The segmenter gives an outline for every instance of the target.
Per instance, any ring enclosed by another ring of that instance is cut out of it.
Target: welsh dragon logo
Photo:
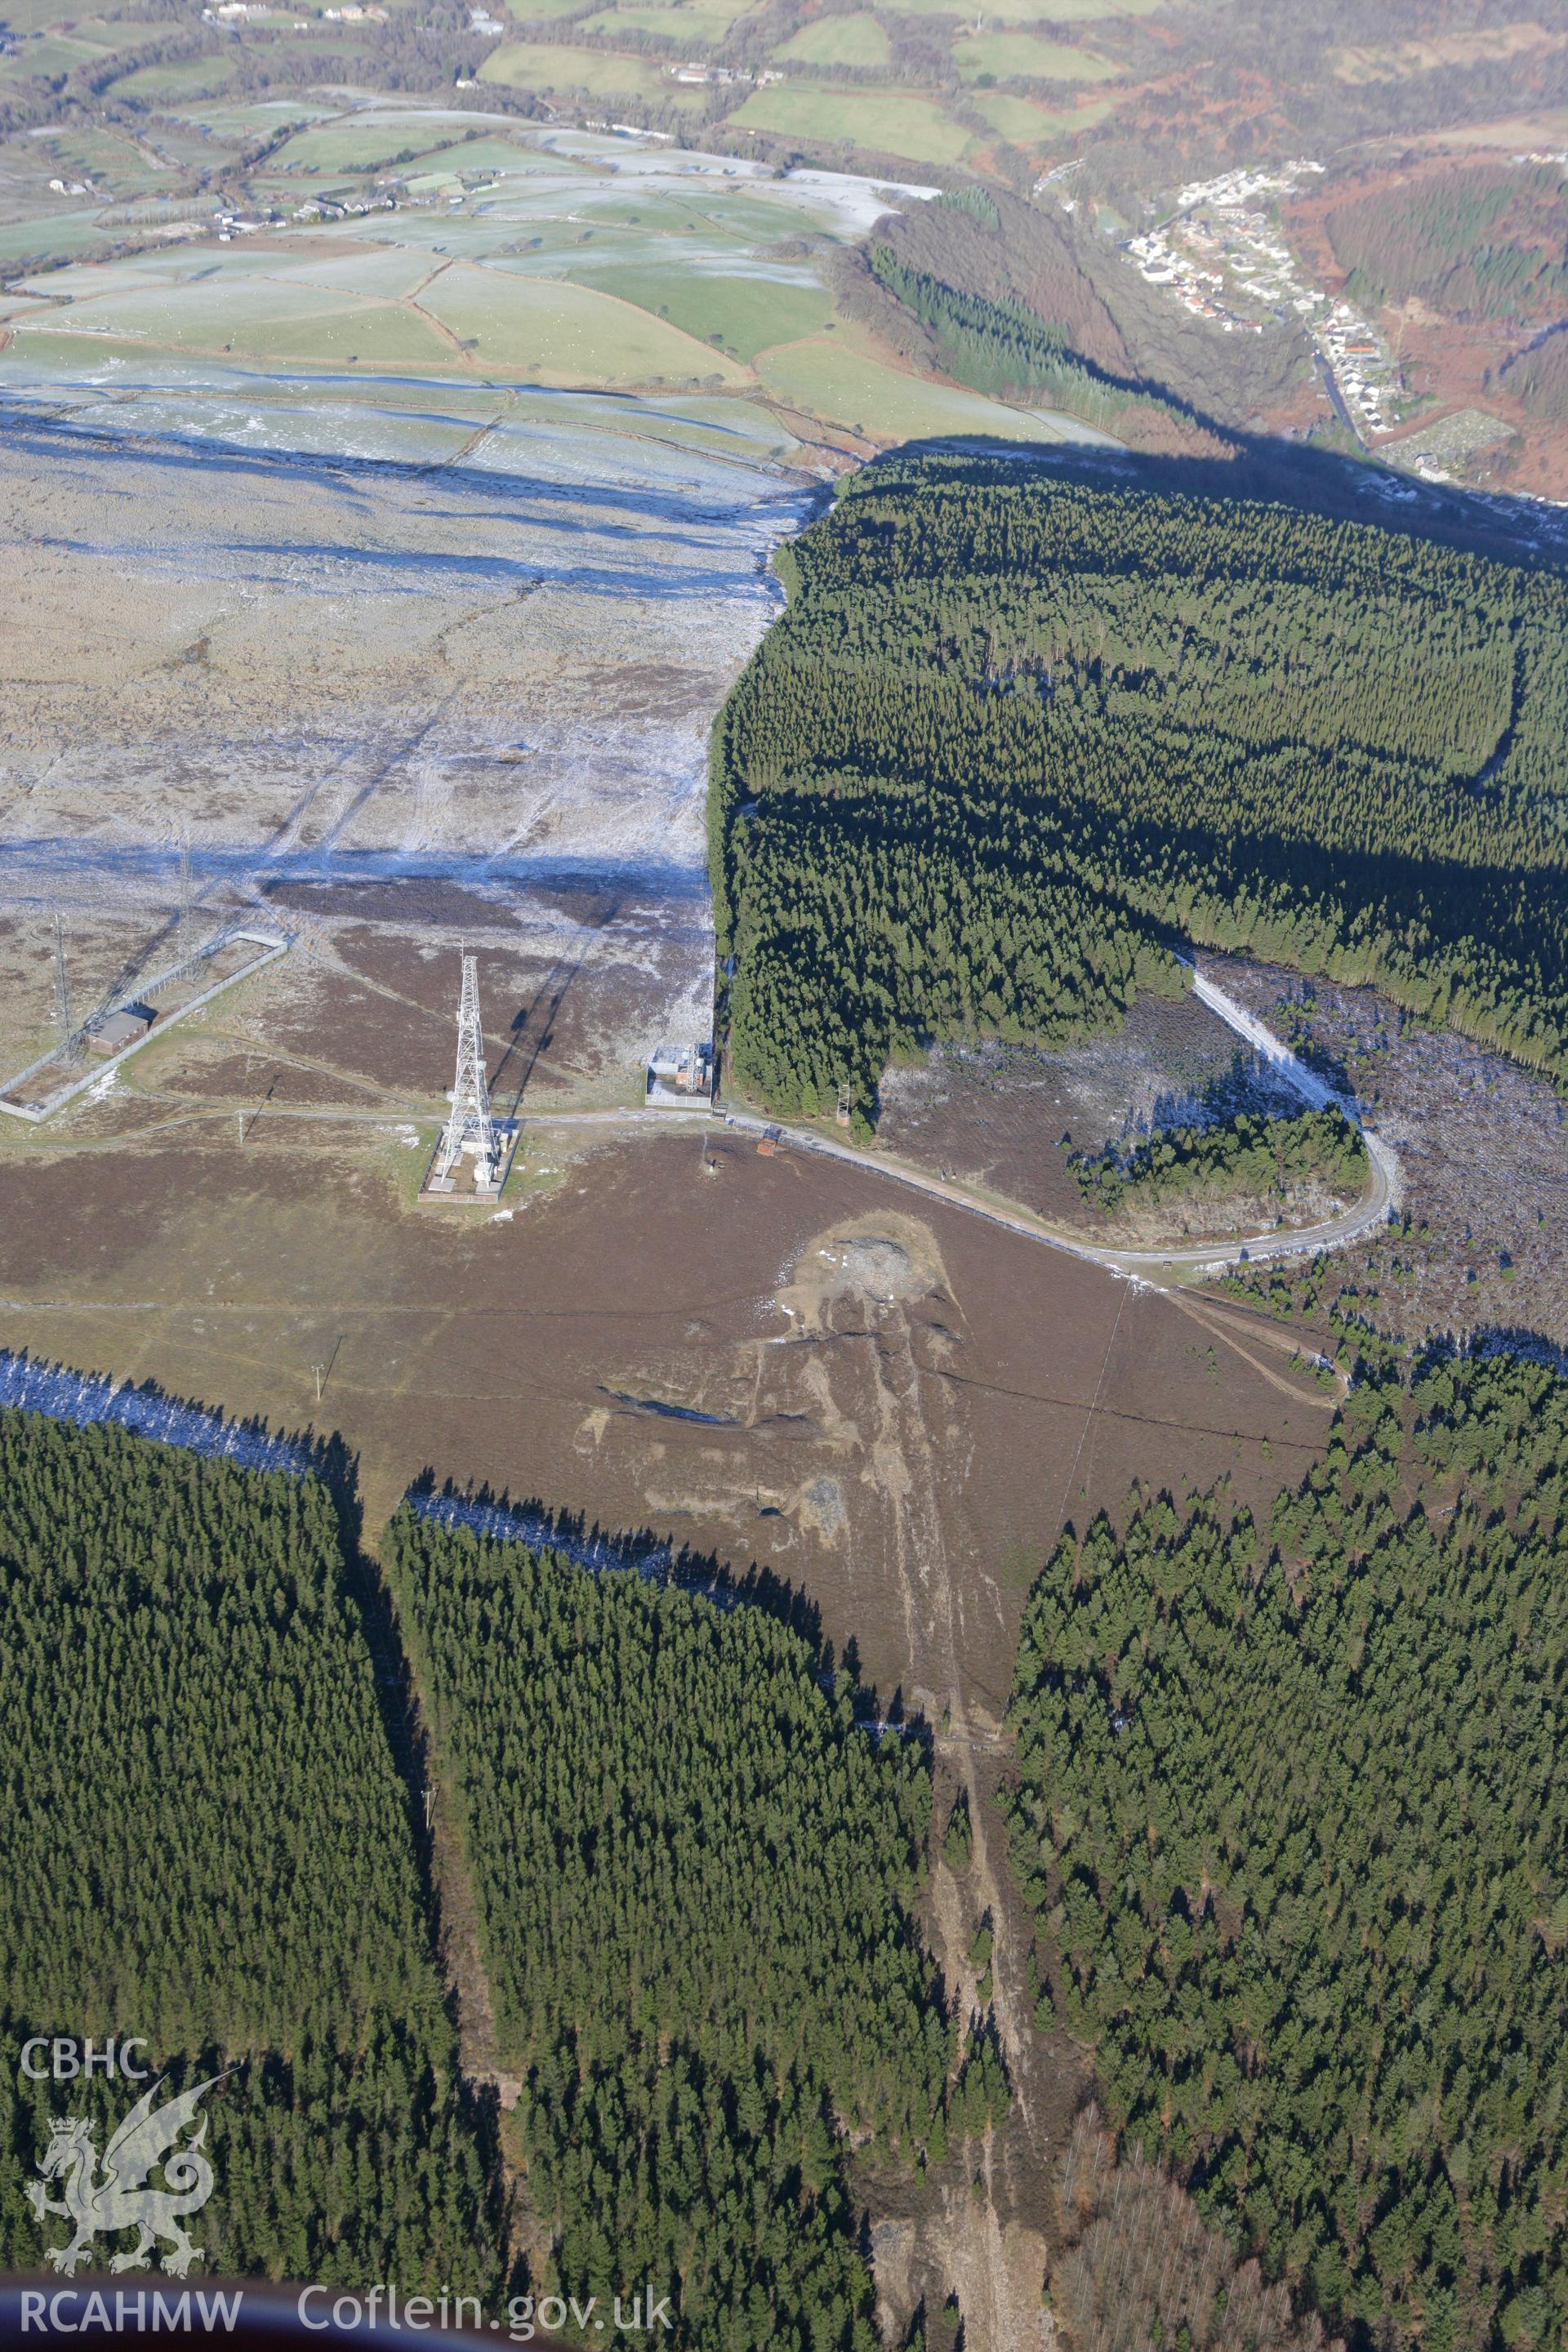
[[[25,2193],[39,2222],[53,2214],[75,2225],[71,2242],[46,2250],[52,2268],[70,2277],[89,2253],[95,2236],[138,2231],[137,2244],[110,2260],[112,2273],[148,2266],[157,2240],[172,2242],[161,2268],[182,2278],[202,2253],[181,2224],[206,2203],[215,2185],[214,2170],[202,2150],[208,2121],[205,2115],[194,2139],[176,2149],[179,2136],[195,2121],[201,2098],[219,2077],[215,2075],[153,2110],[163,2078],[149,2088],[113,2134],[102,2159],[101,2177],[90,2123],[82,2117],[56,2120],[37,2168],[44,2179],[26,2184]],[[50,2200],[44,2184],[64,2177],[63,2200]],[[161,2164],[164,2188],[147,2187],[148,2174]]]

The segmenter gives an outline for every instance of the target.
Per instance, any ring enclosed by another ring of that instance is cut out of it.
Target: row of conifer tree
[[[734,690],[715,733],[709,822],[721,955],[735,960],[727,999],[731,1075],[779,1109],[808,1109],[847,1082],[868,1100],[892,1052],[966,1028],[1050,1043],[1120,1019],[1140,987],[1173,985],[1169,942],[1182,935],[1350,982],[1375,981],[1401,1003],[1553,1073],[1568,1074],[1568,825],[1561,785],[1561,745],[1568,732],[1568,590],[1557,576],[1281,505],[1093,486],[974,457],[889,459],[863,472],[777,561],[790,601]]]

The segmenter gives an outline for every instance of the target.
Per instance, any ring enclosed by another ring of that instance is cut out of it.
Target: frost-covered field
[[[440,437],[471,441],[477,427],[433,389],[416,415],[395,404],[382,422],[424,435],[429,455],[323,456],[331,437],[374,439],[374,413],[339,418],[320,397],[266,410],[250,434],[227,394],[170,384],[115,415],[83,384],[66,416],[14,408],[0,440],[5,733],[0,747],[0,904],[9,910],[167,902],[185,870],[218,904],[257,898],[288,880],[427,875],[475,885],[508,902],[525,939],[552,958],[563,950],[562,890],[636,898],[640,929],[662,897],[681,953],[658,958],[670,1026],[701,1024],[709,982],[702,814],[707,735],[713,711],[775,605],[765,561],[812,493],[763,457],[743,429],[682,418],[698,447],[637,432],[607,404],[522,395],[456,464],[437,454]]]
[[[867,182],[812,173],[776,182],[742,165],[577,137],[460,147],[452,199],[362,220],[294,226],[262,244],[207,240],[47,273],[6,300],[11,339],[0,353],[0,909],[16,940],[0,977],[30,1001],[0,1005],[0,1032],[34,1034],[52,1017],[51,910],[64,909],[85,976],[87,930],[165,922],[171,904],[299,903],[298,889],[401,879],[453,887],[490,905],[525,955],[625,964],[638,1033],[705,1029],[711,981],[702,806],[710,719],[778,602],[767,558],[818,497],[821,457],[758,395],[750,372],[663,316],[665,283],[714,287],[736,335],[786,300],[796,329],[826,302],[809,268],[760,251],[783,234],[851,235],[889,199]],[[552,385],[531,366],[482,373],[468,330],[528,348],[535,325],[579,350],[583,381]],[[300,137],[405,144],[461,122],[371,107]],[[623,323],[629,364],[643,346],[705,373],[614,391]],[[313,333],[322,352],[307,364],[291,352]],[[353,366],[327,355],[340,331]]]
[[[768,555],[805,517],[845,448],[807,418],[854,417],[885,439],[965,429],[1053,439],[1068,427],[891,370],[836,318],[824,256],[885,212],[936,192],[807,169],[777,175],[748,162],[378,100],[321,112],[253,108],[242,131],[300,124],[270,158],[270,208],[244,235],[205,216],[174,222],[174,241],[41,271],[0,297],[0,1051],[37,1042],[54,1016],[53,909],[69,916],[75,970],[88,982],[98,934],[163,926],[193,896],[211,913],[268,898],[328,925],[344,911],[340,886],[423,882],[448,892],[426,930],[468,925],[476,899],[495,913],[508,946],[546,969],[611,972],[592,1005],[605,1071],[665,1035],[706,1033],[712,958],[702,825],[708,733],[721,699],[778,604]],[[385,209],[375,159],[413,154]],[[382,894],[374,920],[397,928],[414,896]],[[333,220],[314,215],[358,189],[374,208]]]

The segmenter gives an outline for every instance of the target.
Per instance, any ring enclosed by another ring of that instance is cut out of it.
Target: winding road
[[[1357,1107],[1304,1064],[1252,1014],[1192,965],[1194,994],[1230,1026],[1313,1109],[1338,1106],[1359,1128],[1369,1157],[1369,1182],[1361,1198],[1332,1217],[1304,1227],[1267,1229],[1252,1234],[1138,1248],[1100,1243],[1047,1221],[1030,1211],[985,1198],[972,1187],[937,1176],[881,1148],[868,1150],[816,1129],[795,1127],[746,1112],[660,1111],[619,1108],[521,1112],[526,1126],[606,1126],[626,1132],[658,1133],[675,1120],[722,1123],[733,1133],[776,1137],[798,1150],[835,1159],[1127,1278],[1167,1286],[1237,1265],[1310,1255],[1344,1246],[1383,1224],[1401,1202],[1402,1171],[1392,1147],[1361,1122]],[[429,1122],[429,1104],[374,1107],[289,1103],[263,1110],[188,1102],[135,1134],[138,1141],[176,1128],[239,1117],[245,1133],[254,1129],[258,1118],[390,1127],[400,1121]],[[122,1150],[128,1138],[115,1135],[50,1139],[57,1147],[89,1153]]]
[[[1241,1262],[1256,1263],[1318,1254],[1344,1246],[1383,1224],[1400,1202],[1402,1181],[1400,1163],[1391,1147],[1361,1122],[1356,1107],[1302,1062],[1255,1017],[1183,957],[1194,972],[1194,992],[1315,1110],[1337,1106],[1359,1127],[1369,1159],[1369,1184],[1360,1199],[1332,1218],[1300,1229],[1268,1229],[1257,1234],[1147,1248],[1103,1245],[1057,1227],[1026,1211],[1002,1207],[978,1198],[969,1189],[933,1176],[883,1151],[868,1151],[813,1131],[733,1113],[728,1122],[736,1130],[776,1134],[796,1148],[846,1160],[1128,1278],[1163,1284],[1201,1274],[1216,1274]]]
[[[1363,1128],[1372,1179],[1362,1199],[1336,1216],[1304,1228],[1268,1230],[1256,1235],[1144,1248],[1119,1248],[1076,1236],[1023,1210],[1011,1210],[983,1201],[963,1187],[929,1174],[880,1151],[867,1151],[814,1132],[742,1114],[731,1114],[726,1123],[736,1131],[776,1135],[793,1147],[845,1160],[872,1174],[899,1182],[1007,1229],[1126,1276],[1159,1283],[1197,1274],[1223,1272],[1242,1261],[1255,1263],[1315,1254],[1343,1246],[1384,1223],[1399,1199],[1400,1170],[1396,1157],[1382,1139]]]

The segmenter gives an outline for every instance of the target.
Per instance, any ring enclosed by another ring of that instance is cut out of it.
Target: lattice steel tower
[[[54,913],[52,925],[55,962],[55,1019],[59,1052],[67,1060],[74,1063],[82,1057],[82,1041],[74,1019],[71,990],[67,962],[62,913],[58,908]]]
[[[489,1099],[484,1045],[479,1003],[476,956],[462,952],[462,989],[458,1020],[458,1042],[451,1111],[443,1134],[435,1172],[437,1181],[448,1180],[454,1166],[467,1150],[474,1151],[476,1186],[493,1183],[497,1171],[497,1142]]]

